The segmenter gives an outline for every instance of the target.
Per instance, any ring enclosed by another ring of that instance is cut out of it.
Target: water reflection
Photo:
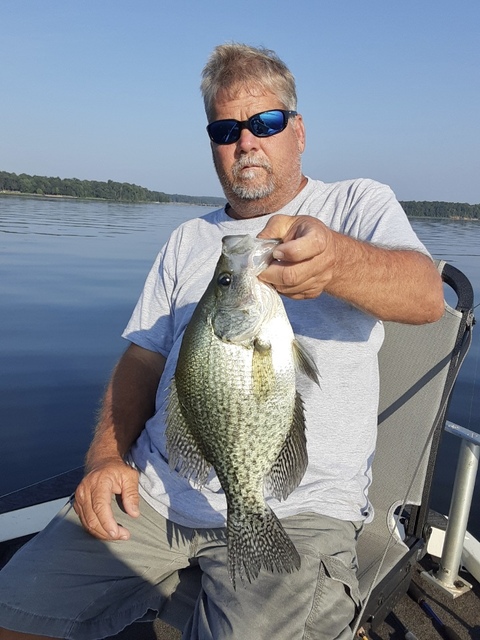
[[[89,238],[98,237],[113,237],[119,235],[146,231],[150,229],[156,232],[162,228],[171,229],[170,216],[177,218],[180,211],[181,220],[198,214],[193,212],[193,207],[185,205],[145,204],[131,204],[61,198],[0,196],[0,233],[4,233],[58,236],[62,237],[77,236]],[[204,212],[205,208],[199,208]]]

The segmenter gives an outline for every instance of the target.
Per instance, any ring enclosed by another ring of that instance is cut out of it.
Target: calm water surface
[[[120,336],[141,290],[147,273],[159,249],[173,228],[185,220],[206,213],[209,208],[177,205],[135,205],[1,196],[0,201],[0,289],[2,302],[0,316],[0,495],[80,465],[89,442],[103,387],[114,364],[127,345]],[[444,259],[463,270],[475,288],[476,300],[480,301],[480,222],[413,220],[413,227],[434,256]],[[480,433],[480,336],[478,332],[457,383],[448,418]],[[459,450],[456,438],[446,435],[442,446],[433,499],[435,509],[447,512],[455,468],[451,452]],[[480,510],[473,509],[469,529],[480,538]],[[474,500],[480,502],[478,485]]]

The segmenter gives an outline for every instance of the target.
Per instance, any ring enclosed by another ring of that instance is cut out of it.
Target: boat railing
[[[461,438],[461,443],[446,529],[441,558],[438,569],[424,576],[454,598],[469,590],[472,586],[459,576],[458,572],[460,567],[465,538],[479,463],[480,445],[480,434],[467,429],[450,421],[446,421],[445,430],[449,433]]]

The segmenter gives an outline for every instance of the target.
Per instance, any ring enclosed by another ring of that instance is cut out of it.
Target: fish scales
[[[174,378],[171,385],[167,419],[167,444],[170,466],[203,486],[213,465],[225,494],[227,503],[227,535],[229,571],[234,586],[238,574],[242,581],[255,579],[262,567],[270,571],[291,571],[300,567],[299,555],[280,522],[265,501],[265,490],[278,499],[285,499],[301,481],[308,463],[303,405],[295,386],[297,366],[318,383],[316,367],[296,342],[280,297],[274,289],[258,280],[257,275],[268,265],[276,241],[263,241],[247,236],[226,236],[223,241],[223,249],[213,279],[197,306],[184,334]]]

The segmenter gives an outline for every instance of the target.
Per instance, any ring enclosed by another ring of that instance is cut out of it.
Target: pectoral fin
[[[271,344],[266,341],[255,340],[252,356],[252,386],[253,394],[260,400],[265,400],[271,392],[275,381],[275,372],[273,366]]]
[[[293,342],[293,350],[295,365],[297,369],[308,377],[320,387],[319,377],[320,377],[315,361],[296,338]]]

